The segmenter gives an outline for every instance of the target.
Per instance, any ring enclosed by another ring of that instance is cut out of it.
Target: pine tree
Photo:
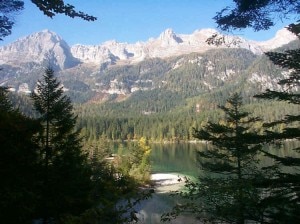
[[[273,178],[271,183],[270,190],[271,193],[268,198],[270,205],[270,209],[267,211],[270,217],[273,221],[273,223],[294,223],[299,222],[300,218],[300,156],[299,154],[300,150],[299,146],[300,134],[300,120],[299,109],[298,113],[286,115],[283,119],[275,121],[271,123],[265,123],[264,126],[273,128],[273,130],[267,131],[266,136],[267,142],[279,144],[279,149],[283,149],[281,143],[287,140],[291,140],[297,143],[294,147],[287,152],[285,156],[280,155],[276,152],[264,151],[264,153],[275,161],[278,168],[276,174]],[[286,69],[289,75],[285,79],[280,80],[278,84],[282,87],[282,91],[266,90],[265,93],[255,96],[263,99],[269,99],[287,102],[296,105],[300,105],[300,95],[299,91],[300,87],[300,49],[293,50],[289,50],[282,53],[274,52],[265,53],[273,63],[281,68]],[[292,24],[287,28],[299,38],[300,38],[300,24]],[[279,125],[284,125],[282,132],[274,131],[274,127]]]
[[[188,203],[175,207],[173,213],[167,215],[163,218],[186,211],[193,213],[203,221],[208,220],[213,222],[240,223],[246,223],[246,221],[257,221],[259,222],[263,220],[263,208],[260,203],[262,200],[262,191],[256,186],[265,175],[259,167],[258,153],[261,148],[260,138],[252,127],[259,119],[255,117],[251,117],[248,112],[243,111],[242,106],[242,99],[240,95],[236,93],[228,99],[226,105],[220,107],[225,113],[225,119],[215,123],[210,122],[203,128],[195,131],[194,137],[212,143],[207,149],[198,152],[198,158],[202,173],[199,178],[198,182],[187,180],[187,190],[180,193],[184,198],[188,199]]]
[[[42,127],[40,132],[37,138],[40,144],[41,150],[41,163],[43,167],[41,174],[42,177],[40,214],[46,224],[51,218],[57,221],[67,215],[78,215],[89,207],[90,179],[90,168],[88,164],[86,155],[81,151],[81,140],[78,132],[74,130],[76,119],[72,111],[73,109],[70,99],[63,94],[63,88],[54,76],[54,71],[50,68],[46,68],[43,81],[39,81],[35,90],[31,95],[36,110],[40,115],[39,120]]]

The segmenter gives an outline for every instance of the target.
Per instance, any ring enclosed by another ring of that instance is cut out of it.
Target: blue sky
[[[152,37],[156,38],[161,33],[168,28],[172,28],[176,34],[190,34],[197,29],[208,28],[216,28],[213,18],[216,12],[229,5],[234,4],[229,0],[65,0],[65,2],[74,5],[76,9],[98,17],[98,20],[94,22],[89,22],[78,19],[74,19],[61,15],[57,15],[52,19],[45,16],[29,0],[24,0],[25,4],[25,9],[15,17],[15,25],[10,36],[6,37],[0,44],[5,45],[14,41],[21,37],[46,29],[56,32],[59,35],[70,45],[78,43],[92,45],[100,44],[108,40],[115,40],[119,42],[123,42],[134,43],[138,41],[146,41]],[[270,30],[266,31],[255,32],[251,30],[237,31],[236,34],[248,39],[257,40],[267,40],[274,36],[277,31],[289,23],[282,23],[279,21],[276,26]]]

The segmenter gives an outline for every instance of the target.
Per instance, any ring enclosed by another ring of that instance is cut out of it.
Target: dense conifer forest
[[[75,114],[78,116],[76,128],[81,130],[86,141],[96,141],[104,134],[110,140],[130,140],[145,137],[153,141],[188,141],[193,140],[192,129],[203,125],[210,119],[216,121],[220,113],[217,106],[224,104],[232,92],[239,91],[246,106],[252,111],[255,116],[261,116],[268,121],[278,119],[287,114],[297,111],[299,107],[282,102],[278,103],[270,101],[263,101],[252,97],[270,86],[278,89],[277,82],[282,76],[282,70],[274,65],[265,55],[258,56],[245,49],[217,49],[201,54],[195,54],[185,55],[165,60],[161,59],[149,59],[135,65],[115,66],[95,74],[91,78],[87,75],[81,76],[93,71],[87,70],[76,72],[70,71],[57,72],[57,76],[68,91],[65,92],[73,102]],[[122,84],[121,89],[131,88],[134,82],[139,82],[142,89],[126,95],[116,94],[104,95],[92,90],[97,82],[108,83],[116,79]],[[36,116],[34,110],[30,109],[31,102],[26,95],[12,95],[12,101],[26,114],[30,116]],[[268,75],[268,80],[264,83],[259,80],[249,81],[251,74]],[[298,46],[296,41],[278,50],[293,49]],[[30,76],[24,76],[24,80],[19,79],[20,83],[27,82],[26,78],[33,80]],[[175,69],[174,65],[181,65]],[[83,81],[90,84],[86,85]]]

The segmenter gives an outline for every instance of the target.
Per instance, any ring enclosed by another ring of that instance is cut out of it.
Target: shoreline
[[[151,175],[151,180],[154,184],[154,188],[156,193],[170,193],[173,191],[177,191],[184,187],[185,183],[185,179],[186,177],[184,175],[176,173],[154,173],[152,174]]]
[[[154,192],[150,198],[144,201],[141,201],[135,208],[136,213],[135,214],[139,221],[136,223],[150,223],[157,224],[162,223],[161,218],[162,214],[166,213],[171,212],[173,207],[175,206],[178,201],[179,200],[169,195],[173,192],[181,190],[185,184],[185,178],[188,177],[182,174],[178,173],[152,173],[151,176],[151,180],[154,184]],[[193,217],[185,214],[179,215],[176,219],[172,219],[168,224],[179,224],[183,223],[196,224],[202,224]]]

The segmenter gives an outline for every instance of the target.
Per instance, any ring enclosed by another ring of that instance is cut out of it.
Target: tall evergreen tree
[[[30,223],[33,218],[36,206],[37,194],[37,186],[36,171],[39,167],[37,162],[38,156],[38,147],[33,140],[33,136],[37,133],[39,127],[37,122],[22,115],[18,110],[14,109],[8,98],[7,90],[0,86],[0,149],[0,175],[1,179],[0,192],[0,220],[4,223]]]
[[[43,167],[41,174],[42,177],[40,215],[46,224],[51,218],[57,221],[68,215],[77,215],[84,211],[89,205],[90,181],[90,168],[88,164],[86,155],[81,151],[81,140],[78,132],[74,130],[76,119],[72,111],[72,105],[68,97],[63,94],[63,88],[54,76],[54,71],[50,68],[46,68],[43,81],[39,81],[35,90],[31,95],[36,110],[40,115],[39,120],[42,126],[42,128],[37,138],[40,144],[41,150],[41,163]]]
[[[292,140],[296,142],[295,146],[288,150],[284,155],[280,155],[276,152],[264,151],[266,155],[275,160],[278,167],[276,174],[272,180],[272,190],[273,194],[270,194],[269,201],[274,203],[270,205],[272,208],[269,212],[270,217],[274,222],[283,223],[294,223],[299,222],[300,218],[300,156],[299,154],[300,150],[299,146],[300,134],[300,120],[299,109],[297,113],[287,115],[282,119],[264,125],[268,127],[273,127],[279,125],[284,125],[285,127],[282,132],[268,131],[267,134],[267,141],[271,143],[276,143],[288,140]],[[300,49],[296,49],[294,50],[289,50],[282,53],[273,52],[265,53],[273,63],[284,69],[287,69],[289,75],[284,79],[280,80],[278,84],[282,87],[281,91],[267,90],[265,93],[255,96],[264,99],[269,99],[288,102],[289,104],[300,105],[300,53]],[[300,24],[290,24],[288,29],[300,38]]]
[[[180,193],[182,197],[189,199],[189,203],[174,208],[174,214],[188,211],[193,213],[202,220],[208,220],[214,222],[239,223],[246,223],[246,221],[263,221],[263,209],[260,204],[262,197],[261,190],[256,186],[260,179],[265,175],[259,167],[258,155],[262,145],[258,143],[259,137],[253,128],[253,126],[259,119],[251,116],[242,109],[242,100],[239,94],[235,94],[227,100],[227,105],[219,107],[225,112],[225,120],[221,120],[217,123],[210,123],[202,129],[195,131],[195,137],[201,140],[209,141],[212,145],[205,150],[198,152],[200,166],[203,173],[200,176],[198,182],[188,181],[186,185],[187,190]]]

